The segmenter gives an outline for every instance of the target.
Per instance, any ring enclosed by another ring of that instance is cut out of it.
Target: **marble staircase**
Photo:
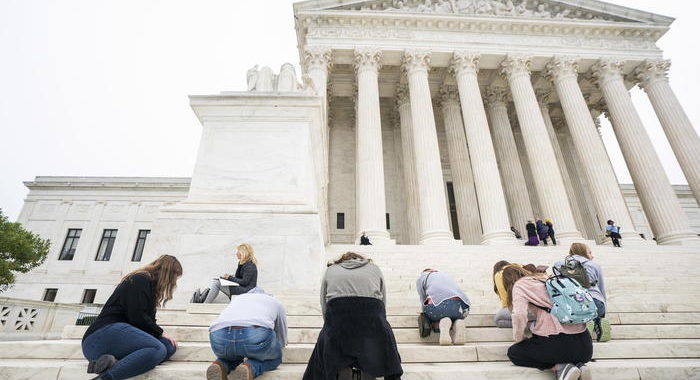
[[[506,352],[511,340],[511,330],[494,328],[493,313],[498,309],[498,301],[492,289],[491,266],[498,260],[549,265],[566,254],[566,247],[495,247],[485,246],[444,247],[388,246],[383,247],[329,246],[327,258],[331,259],[348,250],[354,250],[368,255],[383,269],[388,293],[387,313],[398,342],[405,372],[404,379],[552,379],[551,374],[532,369],[514,367],[507,361]],[[594,344],[594,361],[590,365],[595,379],[700,379],[700,279],[694,271],[700,264],[700,252],[694,248],[648,246],[617,249],[610,247],[595,247],[594,254],[604,268],[609,302],[609,318],[613,326],[613,341]],[[419,309],[415,288],[415,277],[425,267],[450,271],[471,298],[473,306],[465,327],[466,344],[462,346],[439,346],[435,335],[420,339],[416,327],[416,314]],[[88,379],[79,341],[86,327],[66,326],[61,340],[12,342],[0,342],[0,379]],[[159,311],[158,322],[180,341],[180,348],[170,361],[138,379],[204,379],[204,371],[213,357],[207,339],[207,326],[223,308],[223,304],[193,305]],[[322,324],[317,294],[290,293],[277,296],[287,307],[290,344],[285,348],[283,363],[278,370],[267,373],[260,379],[300,379]]]

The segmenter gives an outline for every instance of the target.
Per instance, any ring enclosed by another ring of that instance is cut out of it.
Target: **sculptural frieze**
[[[247,83],[247,91],[254,92],[286,93],[291,92],[301,92],[309,94],[315,93],[311,79],[308,75],[302,77],[302,83],[298,82],[296,71],[294,67],[291,63],[286,63],[281,66],[279,74],[275,74],[270,67],[264,66],[260,69],[258,64],[248,70],[246,75]]]
[[[560,19],[566,18],[575,19],[605,21],[627,21],[576,7],[539,0],[404,0],[394,0],[389,7],[382,8],[377,4],[364,4],[350,9],[362,10],[413,13],[433,13],[456,14],[505,17],[518,17]]]

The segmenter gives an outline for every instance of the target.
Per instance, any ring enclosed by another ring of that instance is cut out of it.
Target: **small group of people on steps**
[[[538,217],[533,224],[532,220],[528,220],[526,225],[527,239],[525,245],[532,246],[538,246],[542,242],[546,247],[548,244],[548,239],[551,239],[553,245],[557,246],[553,224],[551,218],[545,218],[544,221]],[[512,226],[510,230],[515,230]]]
[[[495,322],[498,327],[512,327],[514,344],[508,349],[508,357],[516,365],[554,371],[558,380],[590,379],[590,371],[585,365],[592,357],[592,333],[600,341],[610,340],[610,325],[605,319],[605,287],[601,267],[593,261],[593,253],[584,243],[572,243],[568,258],[553,264],[559,271],[566,270],[573,261],[580,263],[588,279],[587,290],[595,303],[597,315],[588,328],[585,323],[564,324],[553,314],[554,306],[545,284],[547,267],[515,264],[500,260],[494,267],[494,290],[501,300],[502,309],[497,312]],[[400,379],[403,371],[395,337],[386,315],[386,285],[381,270],[368,258],[354,252],[348,252],[328,264],[321,286],[320,299],[324,323],[303,376],[305,380],[371,378]],[[97,374],[92,380],[119,380],[145,373],[171,357],[177,349],[179,343],[156,323],[156,309],[163,306],[170,300],[183,269],[178,259],[164,254],[151,263],[125,276],[108,299],[100,314],[86,332],[82,342],[83,355],[89,360],[88,373]],[[237,379],[250,380],[278,367],[282,360],[282,349],[288,344],[286,314],[281,302],[257,286],[257,260],[249,243],[237,246],[238,267],[235,276],[221,276],[238,285],[222,286],[220,281],[214,281],[208,295],[199,294],[205,302],[213,302],[219,292],[229,296],[230,302],[209,328],[209,341],[216,360],[207,368],[205,376],[209,380]],[[426,267],[418,276],[416,287],[422,309],[419,323],[425,324],[421,330],[440,332],[440,345],[464,344],[465,320],[471,306],[469,299],[449,273]],[[532,337],[525,336],[528,329]]]

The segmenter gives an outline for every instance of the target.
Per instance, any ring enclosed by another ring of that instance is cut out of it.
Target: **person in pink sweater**
[[[545,287],[544,281],[546,276],[538,275],[516,266],[511,266],[503,269],[503,281],[507,294],[508,307],[512,310],[513,339],[515,343],[508,350],[508,356],[514,365],[554,371],[557,380],[591,380],[590,370],[584,365],[592,359],[593,348],[592,340],[585,324],[563,324],[554,316],[537,306],[548,308],[552,307],[551,299]],[[536,320],[531,323],[530,327],[532,338],[526,338],[525,333],[528,321],[528,311],[536,316]]]

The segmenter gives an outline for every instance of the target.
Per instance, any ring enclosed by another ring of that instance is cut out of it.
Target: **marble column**
[[[548,135],[547,129],[530,79],[530,59],[526,57],[509,56],[502,63],[502,72],[508,80],[515,106],[527,154],[533,174],[533,178],[541,209],[542,218],[552,218],[558,237],[564,239],[582,239],[581,233],[577,229],[560,170],[555,163],[557,159]]]
[[[475,189],[470,158],[461,113],[458,90],[453,86],[442,86],[441,91],[441,105],[445,127],[449,159],[452,176],[460,236],[463,243],[468,245],[479,244],[481,240],[482,230]]]
[[[549,102],[551,91],[547,89],[540,88],[535,91],[538,102],[551,144],[557,160],[557,165],[560,171],[567,195],[568,199],[575,221],[578,231],[585,235],[585,223],[582,211],[578,204],[580,200],[577,196],[581,193],[575,190],[572,181],[572,176],[567,167],[562,150],[556,135],[550,112]]]
[[[425,51],[406,51],[403,58],[403,65],[408,81],[410,102],[412,118],[412,131],[414,146],[414,156],[416,168],[416,181],[419,199],[419,210],[421,231],[420,238],[420,244],[456,244],[450,228],[439,149],[436,127],[429,85],[428,76],[430,53]]]
[[[654,61],[648,60],[635,69],[634,75],[640,86],[647,94],[678,161],[681,168],[696,199],[700,204],[700,138],[698,134],[670,86],[667,74],[670,67],[670,60],[658,60]]]
[[[381,51],[372,49],[357,49],[354,53],[358,89],[357,100],[356,155],[356,233],[359,239],[359,234],[364,231],[371,240],[373,244],[390,242],[385,219],[386,206],[381,123],[379,97],[378,74],[381,58]]]
[[[593,76],[602,92],[609,110],[613,127],[615,133],[642,205],[658,244],[682,244],[689,241],[697,241],[698,237],[690,228],[687,217],[683,211],[641,120],[631,100],[622,75],[623,63],[611,60],[600,60],[591,69]]]
[[[451,64],[451,69],[454,73],[458,87],[466,138],[468,144],[472,167],[482,226],[482,244],[509,243],[515,243],[515,238],[510,229],[508,210],[496,159],[496,155],[490,133],[485,110],[477,78],[479,67],[479,56],[468,52],[455,52]]]
[[[399,84],[396,90],[396,97],[397,109],[399,114],[401,134],[401,144],[404,186],[405,191],[407,226],[408,240],[410,244],[418,244],[420,240],[420,233],[421,229],[420,225],[419,204],[417,189],[416,170],[414,154],[414,147],[411,106],[409,96],[407,84]]]
[[[511,225],[517,228],[521,233],[525,233],[525,226],[528,220],[532,219],[534,215],[530,201],[527,185],[509,117],[506,103],[507,91],[506,87],[493,86],[488,88],[486,94],[488,115],[491,125],[491,131],[495,150],[500,168],[500,172],[510,212]]]
[[[329,172],[330,142],[330,127],[331,123],[330,118],[328,96],[327,92],[329,72],[331,65],[331,49],[326,47],[312,46],[308,46],[304,48],[303,61],[303,65],[304,71],[311,79],[317,95],[323,97],[323,120],[325,120],[325,127],[321,129],[321,136],[323,148],[323,156],[322,161],[324,166],[323,175],[324,176],[319,197],[319,206],[322,211],[321,214],[322,224],[325,228],[324,235],[325,243],[330,243],[330,229],[331,231],[328,200],[329,198],[329,182],[330,176]]]
[[[642,241],[634,226],[604,145],[599,135],[587,104],[577,81],[578,69],[578,61],[563,57],[555,57],[547,66],[547,77],[552,80],[557,91],[572,141],[582,164],[580,168],[589,186],[596,212],[603,223],[609,219],[614,220],[618,225],[623,226],[621,233],[625,241]]]

